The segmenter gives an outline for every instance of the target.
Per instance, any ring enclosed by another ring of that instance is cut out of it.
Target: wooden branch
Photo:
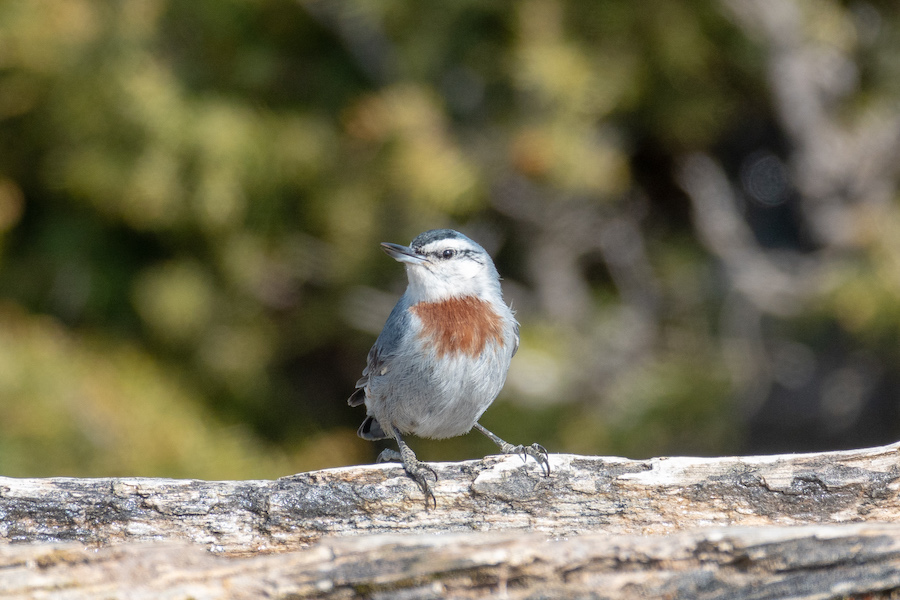
[[[547,596],[738,598],[823,598],[884,592],[900,587],[900,524],[900,470],[897,459],[900,443],[884,447],[844,452],[736,458],[658,458],[644,461],[565,455],[551,456],[552,476],[544,478],[534,462],[507,457],[435,465],[437,509],[425,510],[421,490],[396,465],[371,465],[305,473],[273,481],[216,482],[133,478],[81,479],[0,479],[0,538],[16,543],[0,546],[0,597],[106,598],[367,597],[459,598]]]
[[[135,478],[76,479],[0,479],[0,538],[15,542],[76,542],[96,546],[136,541],[189,541],[219,552],[235,554],[301,549],[326,536],[396,533],[433,533],[522,530],[564,536],[591,531],[624,534],[662,534],[708,526],[785,525],[855,522],[888,522],[900,520],[898,444],[871,449],[799,455],[723,458],[657,458],[643,461],[568,455],[551,455],[552,476],[542,477],[536,463],[509,456],[457,463],[437,463],[436,509],[425,510],[422,493],[397,465],[368,465],[304,473],[272,481],[206,481]]]

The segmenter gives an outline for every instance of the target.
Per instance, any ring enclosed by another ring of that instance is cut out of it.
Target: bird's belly
[[[504,384],[511,356],[500,346],[485,350],[477,360],[465,355],[451,355],[437,359],[408,361],[404,375],[395,379],[390,400],[382,405],[386,410],[382,416],[375,415],[381,422],[383,417],[403,433],[410,433],[420,437],[440,439],[458,436],[467,433],[493,401]],[[396,381],[403,381],[405,385],[396,385]]]

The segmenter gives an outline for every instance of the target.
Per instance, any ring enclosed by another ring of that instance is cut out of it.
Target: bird
[[[492,440],[506,454],[519,454],[525,462],[530,455],[548,477],[550,473],[549,454],[541,444],[512,445],[477,422],[503,388],[511,360],[519,346],[519,325],[511,308],[503,300],[499,274],[492,260],[484,248],[460,232],[450,229],[435,229],[419,234],[409,246],[385,242],[380,247],[391,257],[405,266],[409,286],[395,305],[367,357],[367,363],[347,403],[353,407],[365,405],[367,413],[357,433],[363,440],[395,439],[399,450],[384,449],[377,462],[399,462],[425,495],[425,505],[438,505],[429,478],[437,481],[436,471],[418,458],[402,436],[409,434],[428,439],[444,439],[464,435],[474,428]]]

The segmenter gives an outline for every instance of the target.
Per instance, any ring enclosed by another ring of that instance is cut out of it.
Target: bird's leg
[[[386,449],[381,452],[377,458],[377,462],[393,462],[399,459],[408,475],[417,483],[422,490],[425,496],[425,502],[426,510],[429,506],[429,499],[433,504],[436,509],[436,499],[427,476],[429,473],[437,482],[437,475],[433,468],[418,460],[410,447],[404,442],[399,434],[395,431],[394,436],[401,451],[398,452],[392,449]]]
[[[539,444],[535,443],[528,446],[510,444],[488,430],[479,423],[476,422],[474,427],[494,442],[501,450],[504,454],[516,454],[521,456],[524,463],[528,455],[532,457],[540,464],[542,471],[546,471],[546,476],[550,475],[549,455],[546,449]]]

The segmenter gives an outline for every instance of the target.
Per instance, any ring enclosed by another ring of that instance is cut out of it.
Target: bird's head
[[[456,297],[474,296],[487,300],[499,299],[501,294],[499,276],[491,258],[481,246],[464,235],[452,229],[439,229],[425,232],[416,237],[408,247],[390,243],[381,243],[383,250],[390,256],[405,265],[409,281],[408,294],[414,302],[437,302]]]

